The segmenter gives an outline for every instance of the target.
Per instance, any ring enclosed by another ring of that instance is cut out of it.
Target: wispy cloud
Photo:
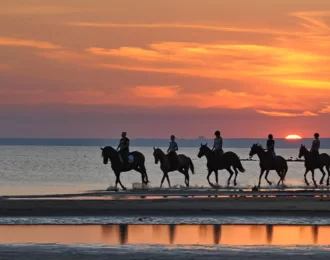
[[[278,35],[297,35],[305,34],[305,32],[298,32],[292,31],[292,32],[276,30],[268,28],[246,28],[234,27],[218,26],[195,24],[159,24],[155,23],[149,24],[145,23],[143,24],[135,23],[137,24],[109,23],[105,23],[83,22],[70,22],[65,24],[70,26],[81,27],[104,28],[144,28],[173,29],[198,30],[211,31],[226,32],[249,33],[261,34]]]
[[[314,117],[319,115],[317,114],[309,111],[305,111],[301,113],[281,112],[283,111],[270,111],[260,110],[256,110],[256,112],[269,116],[278,117]]]
[[[44,41],[40,41],[27,39],[16,38],[6,37],[0,37],[0,46],[9,46],[24,47],[28,47],[42,49],[57,49],[61,48],[61,46],[48,42]]]
[[[133,88],[132,87],[132,91],[135,96],[140,97],[146,98],[161,99],[167,99],[178,98],[178,92],[181,88],[178,86],[137,86]]]

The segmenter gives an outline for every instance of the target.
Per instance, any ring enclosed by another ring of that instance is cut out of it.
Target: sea
[[[26,195],[65,194],[76,193],[107,189],[115,185],[115,177],[110,164],[104,166],[99,146],[31,145],[0,145],[0,196],[11,195]],[[190,187],[210,187],[206,179],[207,174],[206,159],[197,157],[199,146],[194,147],[181,147],[179,152],[192,158],[195,168],[195,174],[190,176]],[[146,156],[146,166],[150,182],[150,186],[155,188],[160,186],[162,175],[160,164],[156,165],[153,156],[153,147],[131,147],[131,151],[140,151]],[[258,158],[255,156],[256,161],[243,161],[242,164],[246,171],[237,176],[238,187],[247,188],[257,185],[260,172]],[[288,162],[289,168],[286,179],[286,185],[294,187],[299,186],[304,186],[304,162]],[[122,183],[128,188],[132,188],[134,183],[141,183],[141,173],[132,171],[121,174]],[[297,159],[299,148],[280,148],[275,151],[286,159]],[[180,187],[184,185],[184,176],[178,172],[173,172],[169,174],[172,186]],[[249,159],[249,148],[234,148],[226,147],[224,151],[233,151],[242,159]],[[225,187],[230,173],[224,170],[219,172],[219,185]],[[275,184],[279,179],[275,171],[269,173],[269,180]],[[317,169],[315,177],[318,182],[321,177],[321,173]],[[320,152],[330,153],[330,149],[324,149]],[[267,186],[266,180],[262,179],[262,186]],[[210,181],[215,182],[213,174]],[[165,180],[163,188],[168,187]],[[306,177],[311,181],[311,174]],[[166,146],[161,149],[166,150]]]

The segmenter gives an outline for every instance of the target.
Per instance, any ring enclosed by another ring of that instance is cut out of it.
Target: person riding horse
[[[173,169],[178,167],[180,163],[180,162],[177,155],[176,151],[178,151],[178,145],[175,141],[175,136],[173,135],[172,134],[170,138],[171,140],[169,144],[169,147],[167,151],[171,166]]]
[[[266,145],[268,154],[269,152],[270,157],[273,161],[274,163],[276,158],[275,149],[275,141],[273,140],[273,136],[274,135],[270,134],[269,133],[267,142]]]
[[[320,160],[319,156],[320,158],[319,152],[320,144],[319,135],[320,134],[316,133],[314,135],[315,138],[312,143],[311,152],[313,153],[315,160],[316,165],[319,165],[320,164]]]
[[[117,148],[117,152],[119,149],[119,152],[121,156],[123,163],[126,164],[128,163],[129,149],[130,140],[127,137],[127,133],[125,132],[122,133],[122,138],[120,140],[119,144]]]
[[[212,150],[215,154],[216,158],[221,162],[222,157],[224,153],[223,149],[222,148],[223,143],[222,138],[220,133],[221,132],[217,130],[214,134],[215,134],[216,138],[214,140],[214,144]]]

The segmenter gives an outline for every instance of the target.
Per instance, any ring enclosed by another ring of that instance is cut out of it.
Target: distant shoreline
[[[103,138],[0,138],[0,145],[13,146],[99,146],[103,147],[108,145],[115,146],[118,144],[118,139],[110,138],[109,139]],[[224,138],[224,148],[250,148],[254,142],[255,143],[265,144],[267,138]],[[168,147],[169,140],[165,138],[131,138],[131,146],[140,147]],[[312,138],[307,139],[295,140],[275,139],[277,149],[289,148],[298,149],[302,143],[308,146],[312,143]],[[195,139],[189,139],[177,138],[177,141],[180,147],[199,147],[201,143],[208,143],[210,147],[214,141],[212,139],[200,137]],[[321,139],[321,149],[330,149],[330,138]]]

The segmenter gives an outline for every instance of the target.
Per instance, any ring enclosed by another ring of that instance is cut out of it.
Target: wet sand
[[[330,198],[319,198],[309,197],[305,198],[283,197],[272,198],[268,197],[250,198],[240,197],[238,198],[189,198],[155,199],[110,200],[100,199],[100,200],[84,198],[77,200],[67,199],[63,198],[59,200],[53,199],[22,199],[18,200],[4,199],[0,200],[0,216],[107,216],[182,216],[186,215],[192,216],[229,215],[243,215],[294,216],[330,216]]]
[[[168,259],[185,260],[189,259],[193,260],[198,259],[214,260],[218,259],[235,260],[247,259],[260,260],[269,259],[273,260],[278,259],[304,260],[311,259],[318,260],[329,259],[330,253],[328,249],[307,247],[303,248],[283,248],[273,247],[235,248],[225,247],[208,250],[202,248],[186,249],[160,248],[155,248],[141,247],[140,249],[130,248],[111,248],[71,247],[56,245],[43,245],[29,246],[7,245],[0,245],[0,259],[7,260],[17,259],[24,260],[30,259],[41,260],[47,259],[50,260],[56,259],[67,260],[99,260],[112,259],[135,260]]]

